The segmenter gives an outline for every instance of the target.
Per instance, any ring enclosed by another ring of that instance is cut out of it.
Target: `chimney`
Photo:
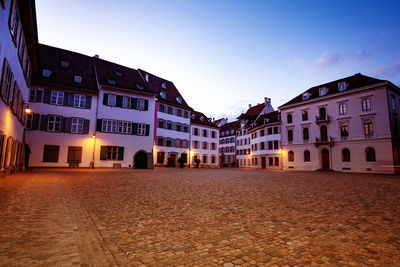
[[[99,55],[98,54],[94,54],[96,55],[93,57],[98,58],[99,58]]]
[[[249,110],[251,108],[251,104],[248,104]]]
[[[265,105],[267,105],[271,103],[271,99],[266,97],[264,99]]]

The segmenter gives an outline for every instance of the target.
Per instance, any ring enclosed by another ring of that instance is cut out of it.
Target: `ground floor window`
[[[124,154],[124,147],[114,146],[101,146],[100,156],[100,160],[123,160]]]
[[[269,166],[273,166],[273,157],[269,157]]]
[[[187,161],[187,157],[188,159],[187,154],[188,153],[181,153],[181,157],[186,164]]]
[[[346,148],[345,147],[342,151],[342,161],[345,162],[350,162],[350,150]]]
[[[207,162],[207,156],[205,155],[203,155],[203,163],[206,164]]]
[[[371,162],[375,162],[376,160],[375,153],[375,149],[372,147],[367,147],[365,151],[366,155],[366,161]]]
[[[304,153],[304,162],[310,162],[310,151],[309,150],[305,150]]]
[[[288,161],[290,162],[294,162],[294,152],[293,151],[289,151],[288,154]]]
[[[59,156],[59,150],[60,146],[58,145],[44,145],[43,160],[43,162],[58,162]]]
[[[164,162],[165,156],[165,152],[157,152],[157,163],[162,164]]]
[[[4,142],[5,136],[1,134],[0,135],[0,170],[2,167],[2,162],[3,156],[2,158],[3,152]]]
[[[279,166],[279,157],[275,157],[275,166]]]
[[[216,157],[213,155],[211,158],[211,163],[214,164],[216,163]]]

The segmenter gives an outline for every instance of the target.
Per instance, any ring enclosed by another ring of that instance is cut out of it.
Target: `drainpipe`
[[[100,93],[100,89],[101,87],[98,80],[98,76],[96,66],[95,60],[96,56],[93,59],[93,63],[94,71],[96,79],[96,83],[99,91],[98,91],[96,107],[95,122],[96,127],[95,127],[93,136],[94,136],[93,144],[93,148],[92,159],[90,163],[90,168],[94,169],[95,155],[95,145],[97,130],[98,109],[99,105]]]

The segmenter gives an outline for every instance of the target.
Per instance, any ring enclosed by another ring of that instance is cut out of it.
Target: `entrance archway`
[[[147,153],[146,153],[142,151],[136,154],[134,158],[134,168],[137,169],[147,169],[147,164],[148,158]]]
[[[330,169],[330,162],[329,151],[328,149],[324,149],[321,151],[322,165],[322,169],[326,170]]]

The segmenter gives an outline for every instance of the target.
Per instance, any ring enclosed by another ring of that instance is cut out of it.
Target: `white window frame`
[[[145,99],[139,98],[137,100],[137,110],[144,110],[145,108]]]
[[[52,70],[47,69],[43,69],[42,74],[43,77],[47,77],[47,78],[51,76],[52,72]]]
[[[74,94],[74,99],[73,106],[76,107],[81,108],[85,108],[86,106],[86,95],[80,94]]]
[[[117,96],[113,94],[109,94],[108,96],[107,103],[108,106],[116,106],[116,104]]]
[[[102,119],[102,132],[115,133],[116,131],[117,125],[117,121],[115,120],[106,119]]]
[[[137,135],[144,136],[146,133],[146,124],[144,123],[138,123],[138,128]]]
[[[122,121],[118,121],[118,133],[125,134],[131,134],[132,132],[132,122]]]
[[[51,93],[50,104],[57,105],[63,105],[64,101],[64,91],[52,90]]]
[[[48,118],[48,122],[47,131],[54,132],[60,132],[61,128],[61,116],[53,115],[49,115]]]
[[[363,98],[361,101],[362,111],[367,112],[365,111],[370,111],[372,110],[372,106],[371,99],[369,98]],[[364,104],[365,102],[365,106]]]
[[[122,101],[122,107],[125,108],[131,108],[131,97],[123,96]]]
[[[339,115],[346,115],[347,113],[347,107],[346,103],[340,103],[339,106]]]
[[[84,119],[82,118],[72,118],[71,121],[71,133],[83,134]]]

